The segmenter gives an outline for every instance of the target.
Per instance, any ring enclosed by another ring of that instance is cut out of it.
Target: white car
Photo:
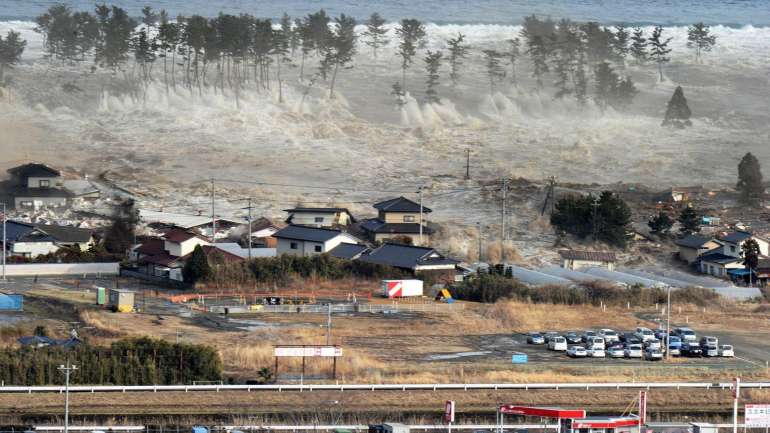
[[[606,353],[604,349],[596,348],[590,348],[586,350],[588,358],[589,357],[596,358],[604,358],[606,357]]]
[[[719,356],[724,357],[733,357],[735,356],[733,346],[731,345],[721,345],[719,348]]]
[[[654,332],[650,329],[645,327],[637,327],[635,332],[634,335],[640,340],[644,343],[655,338]]]
[[[712,345],[707,345],[709,346],[702,347],[702,355],[706,357],[718,357],[719,355],[719,350],[718,346]]]
[[[579,358],[586,357],[587,353],[586,349],[582,346],[571,346],[567,351],[567,355],[574,358]]]
[[[638,344],[634,344],[627,346],[624,352],[624,356],[627,358],[642,358],[643,354],[643,352],[642,345]]]
[[[565,337],[557,336],[550,339],[548,343],[548,349],[555,351],[566,351],[568,347],[567,342]]]
[[[644,355],[644,359],[651,361],[663,360],[663,354],[660,350],[656,349],[649,348],[645,350]]]
[[[598,336],[603,338],[606,344],[607,343],[619,342],[620,340],[619,336],[617,332],[611,329],[601,329],[598,334]]]
[[[586,348],[590,350],[591,349],[599,349],[603,350],[606,349],[605,340],[601,337],[589,337],[587,342],[586,343]]]
[[[661,341],[657,339],[651,339],[653,340],[649,340],[644,344],[646,348],[658,350],[662,349]]]
[[[607,355],[611,358],[622,358],[625,356],[625,352],[623,347],[621,346],[612,346],[606,351]]]

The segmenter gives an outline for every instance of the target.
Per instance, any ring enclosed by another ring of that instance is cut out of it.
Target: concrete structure
[[[297,207],[292,209],[285,209],[284,211],[290,214],[285,223],[292,225],[301,225],[314,227],[333,228],[347,227],[352,223],[356,221],[348,209],[334,207],[324,208]]]
[[[278,256],[285,254],[304,256],[310,256],[329,252],[341,244],[357,244],[361,243],[357,238],[341,230],[290,225],[283,229],[277,232],[274,236],[278,240],[277,251]]]
[[[700,257],[710,251],[714,251],[722,246],[722,243],[715,240],[709,237],[698,235],[689,235],[676,241],[679,251],[679,258],[687,263],[691,265],[699,261]]]
[[[402,196],[394,199],[388,200],[374,204],[373,207],[378,210],[378,217],[363,221],[360,227],[371,241],[378,242],[394,241],[401,243],[409,242],[413,245],[423,246],[429,244],[429,239],[433,231],[428,225],[426,217],[432,210],[413,201]],[[420,222],[422,218],[422,243],[420,239]]]
[[[598,267],[602,267],[612,271],[614,269],[617,258],[613,252],[588,251],[568,250],[561,250],[559,253],[561,257],[561,267],[565,269],[576,270],[580,270],[585,268]]]

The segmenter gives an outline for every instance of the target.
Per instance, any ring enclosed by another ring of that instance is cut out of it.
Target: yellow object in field
[[[133,311],[133,306],[121,305],[117,307],[117,311],[120,312],[125,313],[129,313]]]
[[[441,292],[441,294],[444,299],[448,299],[453,298],[448,290],[449,289],[442,289]]]
[[[254,311],[262,310],[263,309],[263,305],[259,304],[249,305],[249,310]]]

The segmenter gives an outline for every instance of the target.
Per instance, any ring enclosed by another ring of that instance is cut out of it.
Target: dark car
[[[582,342],[581,336],[579,335],[575,332],[569,332],[565,335],[566,341],[567,339],[568,344],[578,344]]]
[[[621,342],[629,344],[629,340],[636,342],[632,344],[639,344],[640,340],[634,335],[634,333],[627,332],[625,333],[620,334],[619,338]]]
[[[702,357],[703,352],[700,346],[697,342],[689,342],[683,345],[681,351],[681,355],[687,357]]]

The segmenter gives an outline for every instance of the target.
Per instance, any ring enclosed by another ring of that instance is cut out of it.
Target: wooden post
[[[274,375],[274,379],[277,383],[278,373],[278,358],[279,357],[275,356]]]
[[[336,372],[337,358],[335,355],[333,358],[333,380],[336,380]]]

